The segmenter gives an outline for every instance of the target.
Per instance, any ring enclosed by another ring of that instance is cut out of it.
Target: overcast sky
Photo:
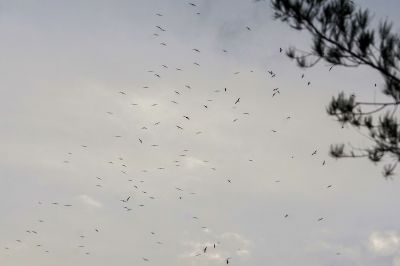
[[[329,72],[325,62],[306,71],[299,68],[278,50],[294,45],[306,51],[310,40],[306,32],[295,32],[286,25],[273,20],[269,1],[255,3],[250,0],[193,0],[194,6],[183,0],[77,1],[13,1],[0,1],[0,211],[0,264],[10,266],[81,266],[138,265],[193,266],[224,265],[228,257],[231,265],[295,265],[299,266],[336,265],[400,265],[400,186],[399,179],[386,180],[381,177],[381,167],[364,160],[333,160],[328,154],[330,143],[351,142],[354,146],[365,147],[369,142],[352,128],[343,129],[324,111],[329,100],[340,91],[355,93],[363,100],[386,100],[374,83],[383,84],[379,76],[365,68],[351,69],[336,68]],[[395,23],[395,30],[400,29],[400,2],[396,0],[360,0],[356,3],[372,10],[375,19],[388,18]],[[274,88],[279,88],[280,94],[272,97]],[[267,71],[277,73],[273,79]]]

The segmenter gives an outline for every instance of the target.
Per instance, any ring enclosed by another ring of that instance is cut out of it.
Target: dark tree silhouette
[[[287,50],[287,54],[290,58],[295,60],[300,67],[305,68],[312,67],[322,60],[328,62],[330,66],[329,71],[336,66],[350,67],[367,66],[380,73],[384,81],[383,93],[391,99],[387,102],[379,102],[357,101],[355,95],[347,95],[342,92],[337,97],[333,97],[327,108],[327,113],[337,119],[343,125],[350,125],[365,133],[371,141],[371,145],[364,148],[356,148],[351,145],[337,144],[331,146],[330,155],[336,158],[352,158],[365,157],[376,164],[386,158],[389,162],[383,166],[383,176],[388,177],[394,174],[394,170],[400,159],[400,133],[397,118],[397,107],[400,103],[400,36],[392,31],[392,24],[385,20],[379,23],[377,27],[372,27],[369,10],[356,7],[352,0],[271,0],[274,13],[274,18],[287,23],[296,30],[307,30],[311,35],[313,43],[309,52],[300,51],[292,47]]]

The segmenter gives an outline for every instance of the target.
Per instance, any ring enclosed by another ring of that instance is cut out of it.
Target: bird
[[[198,6],[196,4],[189,2],[188,4],[195,7]]]
[[[164,16],[162,14],[158,13],[155,14],[158,16]]]
[[[316,155],[317,154],[317,150],[316,150],[310,155]]]
[[[227,179],[227,182],[231,183],[231,180],[229,179]]]
[[[332,186],[333,185],[328,185],[327,188],[331,188]]]
[[[121,91],[118,93],[125,95],[126,95],[126,93],[122,91]]]
[[[284,217],[287,218],[288,216],[288,214],[285,214]]]
[[[246,29],[249,31],[251,31],[251,28],[248,26],[246,26]]]
[[[183,130],[183,128],[177,125],[176,126],[177,128]]]
[[[207,246],[203,249],[203,253],[206,253],[207,249]]]
[[[196,49],[191,49],[196,52],[200,52],[200,50]]]
[[[240,99],[239,97],[235,102],[235,104],[239,103]]]
[[[162,31],[167,31],[165,29],[160,26],[155,26]]]
[[[322,217],[317,219],[319,220],[317,221],[321,221],[325,218]]]
[[[273,93],[272,97],[274,97],[277,93],[280,94],[280,92],[281,91],[277,90]]]
[[[188,120],[189,120],[191,119],[187,116],[182,116]]]
[[[119,200],[125,203],[128,202],[131,197],[132,196],[129,196],[125,199]]]
[[[284,50],[281,48],[279,48],[280,53]]]
[[[144,142],[139,138],[139,142],[142,143]]]
[[[229,264],[230,261],[228,260],[231,258],[226,258],[226,264]]]

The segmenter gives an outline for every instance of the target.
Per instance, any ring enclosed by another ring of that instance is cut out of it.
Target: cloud
[[[188,157],[186,157],[184,162],[185,162],[186,167],[190,168],[190,169],[194,168],[198,166],[201,166],[205,164],[204,161],[194,157],[190,156]]]
[[[101,208],[102,206],[102,204],[94,199],[87,195],[80,195],[79,198],[81,200],[86,204],[90,206],[96,207],[97,208]]]
[[[197,241],[187,241],[183,242],[183,245],[188,247],[188,251],[184,252],[185,253],[179,255],[180,258],[185,259],[193,258],[198,256],[211,261],[218,261],[222,262],[228,257],[236,256],[244,258],[250,256],[251,252],[250,250],[251,242],[238,233],[230,232],[225,233],[211,236],[215,241],[203,241],[205,242]],[[209,247],[206,253],[203,252],[204,247]],[[215,242],[217,249],[212,248]]]
[[[400,251],[400,234],[397,232],[391,231],[387,231],[389,232],[374,232],[370,235],[369,240],[369,246],[372,251],[379,255],[384,256],[393,255],[398,252]]]

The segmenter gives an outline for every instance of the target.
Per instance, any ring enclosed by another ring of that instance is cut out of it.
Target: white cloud
[[[393,262],[393,266],[400,266],[400,256],[398,256],[394,258]]]
[[[392,231],[388,231],[390,232],[374,232],[370,235],[369,240],[369,246],[372,251],[379,255],[386,256],[395,254],[395,253],[400,251],[400,235],[399,233]]]
[[[79,198],[81,200],[86,204],[97,208],[101,208],[102,206],[102,204],[98,201],[97,201],[91,197],[87,195],[80,195]]]
[[[190,156],[187,156],[189,157],[186,157],[184,162],[185,162],[186,167],[190,168],[194,168],[198,166],[201,166],[205,164],[204,161],[194,157]]]

